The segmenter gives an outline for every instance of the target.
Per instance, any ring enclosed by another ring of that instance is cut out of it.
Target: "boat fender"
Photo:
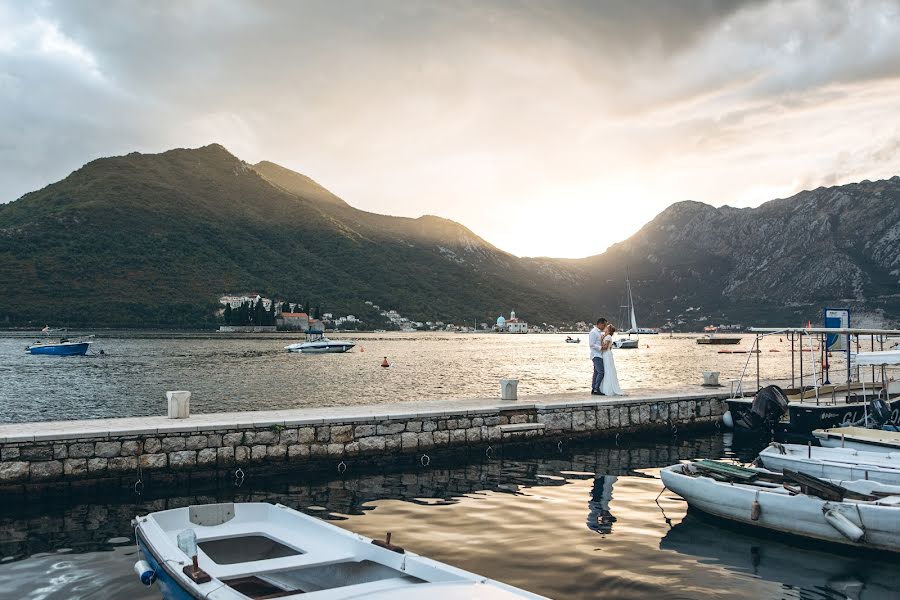
[[[865,531],[861,528],[834,509],[828,509],[827,505],[823,507],[823,511],[826,521],[834,528],[845,537],[851,541],[858,542],[864,537]]]
[[[156,581],[156,574],[147,561],[143,560],[140,560],[134,563],[134,570],[143,585],[150,586]]]
[[[750,516],[752,521],[758,521],[760,517],[761,513],[761,505],[758,500],[758,491],[751,505],[751,512]]]
[[[722,421],[727,428],[733,429],[734,423],[733,417],[730,411],[725,411],[722,417]]]

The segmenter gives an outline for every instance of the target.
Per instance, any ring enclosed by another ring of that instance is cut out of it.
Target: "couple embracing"
[[[612,349],[613,335],[617,329],[604,318],[599,318],[589,335],[589,346],[590,354],[593,365],[592,395],[624,395],[619,386]]]

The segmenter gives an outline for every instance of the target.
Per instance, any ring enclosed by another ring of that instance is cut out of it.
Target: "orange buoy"
[[[361,352],[364,352],[365,351],[364,347],[361,346],[360,349]]]
[[[386,356],[385,355],[383,362],[381,363],[381,367],[388,368],[386,367],[390,367],[390,364]]]

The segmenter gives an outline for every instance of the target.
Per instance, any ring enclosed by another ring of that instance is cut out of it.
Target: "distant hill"
[[[13,322],[123,326],[169,326],[210,324],[219,293],[249,289],[280,298],[300,299],[341,314],[366,312],[365,299],[401,311],[404,316],[470,323],[516,309],[522,314],[540,316],[542,320],[570,319],[580,312],[562,293],[548,291],[522,260],[495,248],[459,224],[435,216],[410,219],[377,215],[354,209],[310,179],[269,162],[249,166],[216,144],[197,149],[179,149],[153,155],[132,154],[93,161],[62,180],[0,207],[0,279],[7,291],[0,300],[0,318]]]
[[[365,300],[396,309],[409,318],[464,323],[488,320],[512,309],[532,322],[570,323],[603,313],[619,322],[626,269],[633,283],[640,325],[696,329],[710,322],[778,324],[820,320],[822,305],[844,305],[896,319],[900,314],[900,178],[809,191],[752,209],[718,208],[695,202],[676,202],[629,239],[586,259],[520,258],[496,248],[460,224],[431,215],[414,219],[379,215],[358,210],[307,177],[270,162],[249,165],[215,144],[196,149],[178,149],[151,155],[134,153],[90,162],[66,178],[0,207],[0,321],[12,324],[91,326],[211,326],[219,293],[255,290],[265,295],[306,301],[332,312],[375,318]]]

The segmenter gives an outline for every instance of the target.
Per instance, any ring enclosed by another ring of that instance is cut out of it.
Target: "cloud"
[[[899,2],[711,1],[554,2],[533,0],[485,2],[271,2],[192,0],[162,3],[50,2],[0,5],[0,200],[7,200],[59,178],[96,156],[220,142],[249,162],[267,158],[310,175],[355,205],[372,211],[415,216],[429,212],[459,220],[500,247],[520,254],[587,255],[629,234],[673,201],[689,198],[719,204],[747,205],[821,183],[890,176],[900,171],[891,143],[896,139],[900,73]],[[598,237],[581,234],[600,212],[616,225]]]

